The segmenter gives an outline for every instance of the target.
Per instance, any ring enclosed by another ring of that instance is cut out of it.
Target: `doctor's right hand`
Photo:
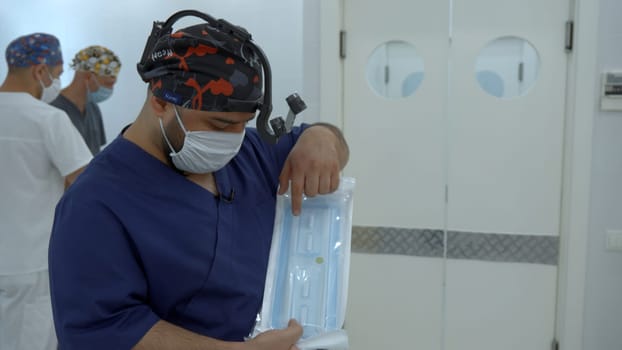
[[[270,330],[260,334],[244,343],[241,349],[246,350],[298,350],[296,344],[302,335],[303,331],[302,327],[296,320],[291,319],[288,324],[287,328],[281,329]]]

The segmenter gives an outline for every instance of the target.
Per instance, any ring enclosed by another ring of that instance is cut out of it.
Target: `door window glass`
[[[516,37],[500,37],[488,43],[480,52],[476,61],[475,68],[475,77],[481,88],[487,93],[493,96],[501,98],[509,98],[525,95],[536,82],[538,75],[540,63],[538,54],[534,46],[524,39]]]
[[[412,44],[402,41],[389,41],[380,45],[373,51],[368,60],[366,71],[368,83],[374,92],[381,96],[389,98],[398,98],[410,96],[418,89],[423,81],[424,75],[424,65],[423,60],[418,54],[415,48]]]

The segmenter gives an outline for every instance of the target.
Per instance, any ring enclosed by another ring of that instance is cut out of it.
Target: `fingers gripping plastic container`
[[[292,216],[292,205],[290,193],[278,196],[273,237],[270,254],[262,308],[254,334],[273,329],[285,328],[292,317],[303,326],[303,334],[297,346],[302,350],[311,349],[324,349],[335,350],[348,348],[348,339],[343,327],[346,309],[350,258],[354,179],[345,177],[340,180],[339,188],[334,193],[303,198],[302,209],[299,216]]]

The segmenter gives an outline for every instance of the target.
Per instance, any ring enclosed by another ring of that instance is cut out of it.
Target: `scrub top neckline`
[[[229,198],[235,191],[231,184],[228,167],[235,161],[235,157],[224,167],[213,173],[217,188],[220,195],[216,195],[198,184],[192,181],[175,169],[164,163],[149,153],[133,142],[123,137],[123,132],[121,132],[114,141],[103,150],[102,153],[109,153],[105,150],[114,148],[116,142],[125,149],[127,157],[119,157],[125,164],[131,167],[136,167],[137,163],[142,166],[146,167],[145,172],[150,172],[150,169],[164,175],[172,181],[187,183],[191,188],[199,189],[214,198],[224,197]],[[165,168],[169,171],[162,172],[161,168]],[[114,153],[110,152],[111,156]]]

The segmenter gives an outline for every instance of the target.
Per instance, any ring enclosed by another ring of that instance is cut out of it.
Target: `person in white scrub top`
[[[71,184],[92,158],[91,152],[65,112],[47,104],[57,97],[60,91],[60,76],[63,71],[63,61],[58,38],[44,33],[34,33],[14,39],[6,48],[6,60],[8,64],[8,73],[0,89],[0,350],[31,350],[56,349],[57,344],[51,311],[47,257],[49,241],[55,207],[67,186]]]

